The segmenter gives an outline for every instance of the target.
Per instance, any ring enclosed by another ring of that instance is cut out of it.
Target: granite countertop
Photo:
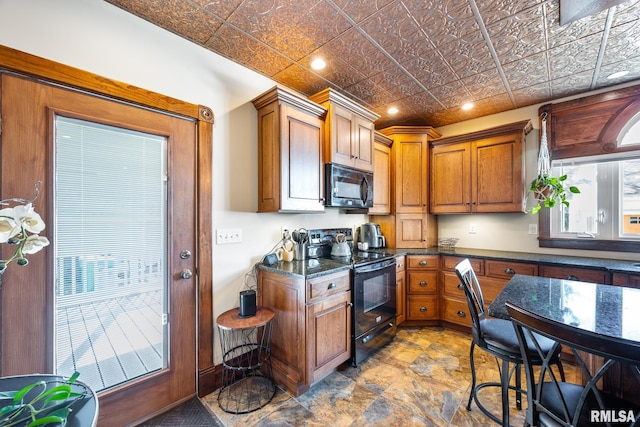
[[[500,260],[528,262],[549,265],[567,266],[594,269],[605,270],[612,272],[640,274],[640,261],[620,260],[600,258],[582,257],[546,254],[505,251],[475,249],[467,248],[459,248],[443,250],[442,248],[434,247],[425,249],[415,249],[385,248],[385,251],[399,255],[449,255],[461,257],[471,257]]]
[[[640,312],[636,309],[640,304],[640,289],[540,277],[521,275],[515,275],[487,309],[490,316],[506,319],[510,318],[505,306],[506,301],[549,319],[588,331],[615,338],[632,341],[637,346],[640,341],[640,330],[637,326],[640,321]]]
[[[528,262],[548,265],[578,267],[582,268],[604,270],[614,273],[623,273],[640,274],[640,261],[618,260],[610,259],[529,253],[465,248],[445,249],[437,247],[420,249],[398,248],[384,248],[379,250],[399,256],[404,255],[448,255],[462,257],[469,257],[498,260]],[[327,259],[308,259],[304,261],[280,262],[271,266],[260,264],[259,268],[276,272],[310,279],[318,276],[350,269],[350,266]]]

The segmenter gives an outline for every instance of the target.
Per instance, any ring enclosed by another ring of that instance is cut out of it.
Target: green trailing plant
[[[62,426],[66,425],[67,419],[72,410],[71,406],[77,401],[88,395],[88,390],[84,385],[75,383],[80,373],[76,372],[63,382],[57,381],[37,381],[18,390],[0,392],[0,401],[11,400],[0,409],[0,426],[6,427],[19,426],[25,426],[32,427],[50,424]]]
[[[533,193],[537,204],[532,208],[531,213],[534,214],[538,213],[543,207],[548,208],[552,208],[561,204],[567,206],[571,205],[567,199],[568,192],[579,195],[580,191],[576,186],[565,187],[565,182],[567,178],[566,174],[559,177],[540,174],[531,183],[529,191]]]

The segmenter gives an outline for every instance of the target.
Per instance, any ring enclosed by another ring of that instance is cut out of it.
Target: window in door
[[[55,120],[55,190],[54,194],[55,224],[55,365],[57,374],[70,375],[75,371],[80,372],[82,380],[98,391],[102,390],[168,367],[167,280],[167,257],[166,251],[167,209],[167,140],[163,137],[83,120],[57,116]]]

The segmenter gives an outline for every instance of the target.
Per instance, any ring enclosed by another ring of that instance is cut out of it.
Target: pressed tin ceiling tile
[[[579,39],[573,42],[565,44],[549,50],[549,58],[551,77],[552,80],[569,75],[579,73],[588,70],[594,71],[594,67],[597,60],[601,39],[602,41],[602,33],[598,33],[593,35]]]
[[[516,107],[522,107],[543,102],[551,97],[551,93],[548,81],[539,84],[513,90],[513,94],[516,102]]]
[[[501,20],[531,8],[537,8],[540,4],[547,3],[543,0],[475,0],[475,4],[476,4],[484,22],[488,26],[493,24]]]
[[[481,116],[497,110],[551,101],[562,96],[578,94],[613,84],[640,80],[638,73],[640,0],[628,0],[620,5],[559,27],[559,0],[104,0],[271,78],[280,84],[310,95],[330,86],[382,116],[376,124],[418,124],[440,126]],[[309,63],[318,56],[324,57],[328,67],[319,71],[312,70]],[[477,104],[475,110],[463,111],[455,103],[469,98]],[[606,75],[626,68],[630,73],[618,80],[606,80]],[[388,116],[385,111],[392,104],[401,110],[396,116]],[[609,14],[612,28],[605,27]]]
[[[358,23],[377,11],[383,8],[395,0],[334,0],[335,4],[354,21]]]
[[[241,4],[243,0],[191,0],[202,8],[216,15],[224,20],[228,19],[231,13]],[[139,0],[132,0],[138,3],[139,3]]]
[[[196,43],[201,44],[205,43],[215,32],[223,23],[209,14],[204,14],[188,0],[156,0],[141,2],[134,0],[122,0],[115,2],[118,6],[155,24]]]
[[[495,49],[500,60],[503,64],[515,61],[527,56],[535,54],[545,50],[546,46],[545,24],[542,5],[538,5],[501,20],[487,27],[490,39]]]
[[[546,52],[541,52],[504,65],[503,69],[506,77],[509,82],[511,88],[514,90],[538,84],[549,80],[549,72],[547,68],[547,63]]]
[[[236,30],[228,25],[224,25],[207,44],[207,46],[223,56],[224,56],[250,68],[257,70],[261,73],[268,76],[273,76],[293,64],[286,58],[276,53],[268,47],[243,33]]]

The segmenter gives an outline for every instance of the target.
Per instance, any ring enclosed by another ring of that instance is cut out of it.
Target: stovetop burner
[[[330,229],[310,230],[310,244],[320,248],[320,257],[349,265],[358,266],[396,257],[395,255],[380,249],[365,251],[354,250],[352,229]],[[347,257],[339,257],[331,256],[331,249],[337,234],[344,234],[353,254]]]

